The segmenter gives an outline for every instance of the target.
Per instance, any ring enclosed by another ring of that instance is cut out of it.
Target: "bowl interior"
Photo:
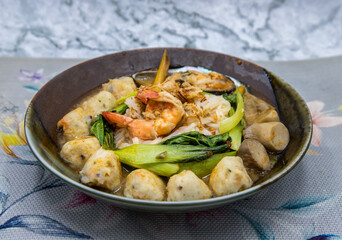
[[[298,163],[305,153],[309,145],[311,138],[312,126],[310,113],[304,101],[296,91],[288,84],[270,72],[261,67],[250,62],[227,55],[202,50],[170,48],[168,52],[171,60],[171,67],[190,66],[199,66],[231,76],[250,86],[252,93],[278,107],[281,120],[288,128],[291,136],[290,142],[277,164],[270,173],[259,180],[252,188],[227,196],[198,201],[176,202],[157,202],[129,199],[100,191],[79,183],[79,176],[65,164],[59,157],[59,153],[56,143],[56,124],[82,96],[91,90],[112,78],[122,76],[129,76],[136,72],[154,68],[158,65],[164,49],[143,49],[117,53],[90,60],[77,65],[61,73],[51,80],[36,94],[28,108],[25,119],[25,131],[28,143],[33,153],[44,166],[58,177],[94,197],[108,201],[119,206],[148,211],[184,211],[206,209],[217,206],[246,197],[269,185],[286,174]],[[274,95],[270,93],[274,90]]]

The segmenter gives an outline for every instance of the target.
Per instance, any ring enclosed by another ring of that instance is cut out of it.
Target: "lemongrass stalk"
[[[162,59],[160,63],[156,77],[154,81],[153,85],[161,84],[165,79],[167,75],[170,64],[170,59],[167,53],[166,49],[165,48]]]

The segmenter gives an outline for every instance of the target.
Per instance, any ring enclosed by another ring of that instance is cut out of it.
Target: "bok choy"
[[[239,148],[241,144],[242,140],[242,133],[245,126],[245,122],[244,119],[241,119],[240,123],[234,127],[234,128],[229,131],[229,134],[231,138],[231,149],[237,151]],[[229,116],[230,116],[234,115],[235,111],[233,107],[232,107],[229,112]]]
[[[231,116],[230,117],[223,120],[220,123],[219,129],[221,133],[225,133],[231,130],[236,126],[237,126],[243,117],[244,115],[244,106],[243,97],[239,90],[239,88],[237,88],[236,95],[236,103],[237,105],[235,113]]]
[[[234,152],[231,152],[216,154],[212,156],[207,159],[200,162],[196,162],[180,163],[178,173],[182,172],[184,170],[190,170],[196,174],[200,178],[210,174],[213,169],[218,163],[223,158],[229,156],[234,156],[236,155],[236,151],[232,151]]]
[[[196,161],[201,161],[208,158],[214,154],[224,152],[230,149],[226,143],[225,144],[212,147],[187,145],[167,145],[145,144],[135,144],[115,151],[115,153],[123,163],[133,166],[134,165],[148,164],[155,163],[174,163]]]
[[[114,151],[122,163],[132,166],[132,167],[143,168],[150,170],[162,176],[169,176],[179,171],[179,166],[184,163],[195,164],[194,167],[196,168],[196,162],[205,161],[218,153],[226,152],[229,150],[231,138],[228,133],[213,136],[200,134],[199,132],[189,132],[175,136],[159,144],[138,144]],[[211,165],[209,163],[202,166]]]
[[[224,144],[231,141],[231,139],[228,133],[221,134],[217,135],[205,135],[200,133],[196,131],[181,134],[170,138],[160,143],[160,144],[165,145],[181,144],[182,145],[201,145],[205,146],[212,147]]]
[[[128,108],[128,105],[127,105],[123,103],[123,104],[120,105],[114,108],[111,112],[115,112],[120,114],[124,114]]]

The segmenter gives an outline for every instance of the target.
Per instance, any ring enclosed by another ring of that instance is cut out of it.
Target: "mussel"
[[[169,78],[174,78],[175,80],[176,81],[180,79],[186,82],[187,82],[193,86],[197,87],[206,92],[214,93],[219,94],[226,93],[224,92],[229,93],[234,91],[236,87],[234,81],[229,78],[221,74],[214,72],[204,73],[196,71],[191,70],[183,73],[176,73],[170,76]]]
[[[202,72],[200,67],[197,72],[197,69],[193,67],[185,67],[178,69],[169,69],[167,80],[171,81],[173,80],[177,82],[181,81],[190,83],[193,86],[195,86],[206,92],[217,94],[228,93],[235,91],[236,86],[233,80],[221,74],[214,72],[207,72],[209,71]],[[136,73],[132,76],[135,81],[140,85],[144,85],[145,86],[153,84],[155,78],[158,70],[148,70]]]

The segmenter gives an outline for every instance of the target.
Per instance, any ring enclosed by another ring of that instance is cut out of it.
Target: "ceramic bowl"
[[[78,175],[65,164],[59,157],[59,151],[56,144],[56,124],[83,95],[114,77],[131,75],[136,72],[158,67],[164,49],[160,48],[126,51],[108,55],[86,61],[70,68],[61,73],[49,81],[33,98],[27,110],[25,121],[25,132],[28,143],[33,153],[43,166],[59,178],[74,187],[95,198],[104,200],[110,203],[121,207],[144,211],[175,212],[193,211],[217,207],[249,196],[274,183],[292,170],[301,160],[308,148],[311,139],[312,129],[311,117],[307,106],[301,96],[287,83],[262,67],[247,61],[231,56],[218,53],[194,49],[174,48],[167,48],[171,61],[171,67],[190,66],[199,66],[231,76],[250,86],[252,93],[264,99],[277,105],[281,120],[289,130],[291,138],[277,165],[265,176],[259,180],[250,188],[230,195],[203,200],[176,202],[162,202],[131,199],[118,196],[89,187],[80,183]]]

